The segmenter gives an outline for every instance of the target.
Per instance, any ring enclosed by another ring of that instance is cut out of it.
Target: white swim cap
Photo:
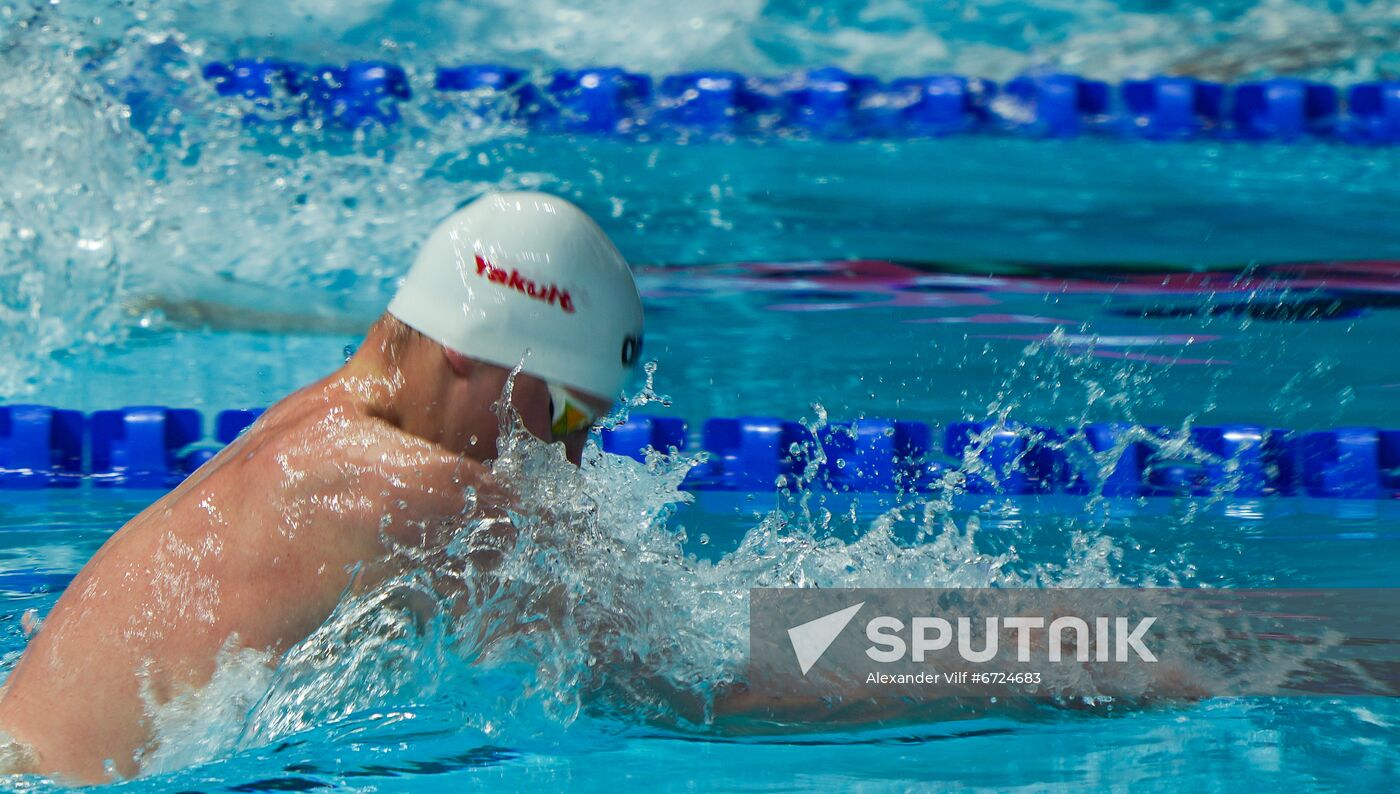
[[[523,362],[522,372],[606,399],[615,399],[640,353],[643,329],[642,304],[628,264],[599,227],[576,205],[555,196],[533,192],[488,194],[454,213],[433,230],[388,308],[393,317],[462,355],[511,369]]]

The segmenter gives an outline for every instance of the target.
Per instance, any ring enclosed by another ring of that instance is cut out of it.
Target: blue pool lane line
[[[1228,85],[1181,76],[1158,76],[1112,84],[1069,74],[1024,75],[999,86],[988,80],[957,75],[931,75],[883,81],[831,67],[771,78],[710,69],[655,78],[613,67],[558,70],[541,76],[500,64],[469,64],[437,67],[428,96],[470,95],[466,124],[507,123],[547,132],[616,135],[653,131],[673,134],[752,135],[788,131],[838,139],[942,136],[956,133],[1003,132],[1053,139],[1104,133],[1151,140],[1224,139],[1285,141],[1319,139],[1378,144],[1400,143],[1400,81],[1372,81],[1340,89],[1333,85],[1284,77]],[[307,120],[345,128],[393,124],[400,120],[399,104],[414,98],[408,73],[397,64],[362,60],[341,66],[311,66],[266,58],[208,63],[202,73],[218,94],[250,102],[247,117],[251,122]]]
[[[1359,427],[1300,432],[1243,424],[1193,427],[1181,438],[1164,428],[1098,422],[1078,428],[1043,427],[1010,422],[953,422],[937,437],[925,422],[868,418],[811,429],[797,422],[761,417],[711,418],[694,435],[684,419],[635,415],[622,425],[601,432],[603,449],[643,461],[648,450],[706,451],[710,457],[691,471],[683,487],[697,491],[771,492],[780,480],[796,486],[800,481],[831,492],[929,492],[953,483],[970,494],[1100,494],[1113,497],[1233,495],[1237,497],[1292,496],[1355,499],[1400,498],[1400,430]],[[72,488],[89,481],[95,488],[168,489],[178,484],[258,418],[262,409],[225,410],[216,415],[212,438],[205,438],[199,411],[161,406],[137,406],[88,414],[38,405],[0,406],[0,489]]]
[[[1173,440],[1166,428],[1104,423],[1061,429],[992,422],[955,422],[946,427],[940,448],[935,447],[930,426],[921,422],[875,419],[832,424],[812,432],[798,423],[768,418],[713,418],[704,424],[699,445],[711,458],[691,472],[685,487],[694,490],[770,491],[781,476],[790,484],[805,476],[831,491],[877,492],[934,490],[956,473],[968,493],[1017,495],[1059,493],[1130,497],[1153,496],[1207,496],[1224,492],[1238,497],[1303,496],[1330,498],[1395,498],[1400,489],[1400,431],[1371,428],[1348,428],[1301,433],[1247,425],[1199,426],[1189,431],[1191,453],[1173,457],[1161,450]],[[642,460],[648,449],[687,449],[685,427],[675,418],[633,417],[624,426],[601,433],[604,450]],[[826,460],[813,458],[818,449]]]
[[[166,490],[176,486],[261,415],[263,409],[237,409],[220,412],[216,418],[214,438],[206,439],[203,434],[203,418],[199,411],[161,406],[135,406],[114,410],[98,411],[86,416],[79,412],[38,405],[0,406],[0,489],[25,490],[76,487],[88,479],[94,486]]]

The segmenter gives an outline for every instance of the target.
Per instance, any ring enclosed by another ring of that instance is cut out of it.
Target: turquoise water
[[[1249,420],[1296,428],[1391,422],[1397,372],[1381,364],[1400,315],[1385,303],[1395,277],[1388,268],[1309,273],[1336,286],[1329,294],[1294,277],[1292,292],[1262,290],[1285,273],[1264,268],[1208,290],[1163,288],[1179,277],[977,277],[871,264],[651,269],[643,276],[657,389],[670,399],[645,409],[698,419],[744,411],[807,419],[894,416],[940,422],[1000,415],[1040,422],[1125,421],[1171,425]],[[829,733],[794,741],[668,735],[623,712],[562,720],[541,711],[548,702],[474,679],[449,666],[441,683],[423,690],[393,686],[335,718],[276,726],[264,707],[207,761],[125,785],[139,789],[248,790],[441,790],[446,787],[595,789],[625,781],[643,787],[762,790],[911,787],[1226,790],[1242,779],[1299,789],[1386,790],[1400,760],[1393,742],[1400,706],[1387,699],[1230,699],[1090,716],[1047,709],[1036,720],[991,719]],[[1228,587],[1400,586],[1400,502],[1365,500],[1116,499],[958,496],[948,501],[819,495],[804,510],[788,497],[711,492],[655,523],[611,528],[671,562],[609,559],[613,574],[641,574],[676,599],[661,614],[676,621],[743,623],[740,611],[712,614],[705,593],[740,593],[788,564],[754,548],[767,534],[826,545],[804,573],[815,583],[985,584],[988,560],[999,560],[992,580],[1005,585],[1166,585]],[[143,330],[95,357],[55,362],[74,371],[51,385],[52,402],[86,408],[144,399],[207,408],[264,403],[338,365],[351,333],[259,333],[165,328]],[[0,570],[52,573],[59,585],[152,494],[79,490],[7,495],[0,503]],[[47,610],[55,593],[20,594],[29,583],[0,578],[4,665],[12,665],[24,642],[18,620],[26,609]],[[894,547],[861,546],[875,521],[897,506]],[[603,493],[623,505],[637,505],[637,484],[609,474]],[[425,636],[397,651],[427,664],[436,645]],[[300,714],[297,693],[271,688],[268,701]],[[729,652],[704,644],[714,670],[733,669]],[[666,500],[675,494],[657,480],[645,487]],[[836,579],[819,571],[835,563],[849,571]],[[898,547],[929,557],[899,562]],[[675,565],[696,579],[664,573]]]
[[[1239,422],[1298,429],[1395,424],[1400,369],[1390,365],[1387,350],[1400,329],[1400,273],[1390,264],[1270,266],[1199,273],[1117,275],[1101,267],[996,276],[973,275],[996,266],[968,262],[969,273],[950,272],[938,264],[796,262],[769,266],[644,267],[638,276],[649,318],[646,354],[657,366],[657,390],[669,396],[670,407],[648,405],[643,411],[690,419],[749,414],[812,419],[817,405],[834,421],[871,417],[918,419],[935,424],[1000,415],[1047,425],[1118,421],[1179,427]],[[172,306],[151,328],[133,328],[124,344],[59,357],[46,367],[44,397],[53,404],[87,410],[145,402],[207,409],[265,405],[334,368],[388,299],[367,288],[364,309],[329,314],[327,332],[279,331],[266,312],[279,312],[276,295],[251,307],[222,303],[212,321],[228,326],[270,324],[264,331],[193,328],[188,304]],[[281,304],[289,312],[295,293]]]
[[[991,720],[830,734],[793,741],[717,741],[659,735],[624,719],[580,719],[567,727],[539,725],[513,741],[462,725],[472,703],[460,701],[461,691],[427,697],[407,695],[317,727],[298,731],[206,763],[125,785],[138,790],[304,790],[331,786],[346,790],[442,790],[447,787],[497,788],[574,787],[589,790],[625,783],[660,788],[783,790],[859,786],[874,790],[901,790],[914,785],[990,790],[1094,787],[1183,791],[1232,789],[1240,778],[1295,790],[1387,790],[1396,770],[1394,727],[1400,712],[1391,699],[1223,699],[1114,716],[1047,712],[1035,720]],[[1122,550],[1115,577],[1126,583],[1155,578],[1163,563],[1182,574],[1182,582],[1238,586],[1396,586],[1395,563],[1400,546],[1393,505],[1339,506],[1293,500],[1260,505],[1235,516],[1198,515],[1190,504],[1163,507],[1156,516],[1119,516],[1103,521],[1093,536]],[[5,566],[71,572],[144,501],[140,496],[56,492],[7,499],[0,513],[0,554]],[[1065,555],[1065,533],[1077,505],[1012,513],[991,509],[957,511],[960,520],[976,512],[984,521],[978,547],[991,553],[1010,544],[1033,550],[1011,567],[1047,575]],[[55,596],[5,594],[3,651],[9,661],[23,644],[16,623],[22,609],[46,610]],[[710,549],[694,548],[699,555],[714,558],[727,530],[752,530],[754,521],[698,511],[680,518],[694,533],[706,528],[717,536]],[[539,720],[523,708],[519,720]]]
[[[817,423],[869,416],[946,422],[1002,417],[1040,425],[1119,421],[1174,430],[1236,421],[1299,429],[1399,424],[1400,369],[1392,349],[1400,328],[1397,147],[970,138],[897,142],[737,141],[688,144],[547,136],[453,125],[425,101],[406,107],[401,127],[354,136],[311,132],[269,147],[194,75],[205,60],[257,53],[312,60],[379,57],[407,64],[418,86],[436,63],[495,59],[542,69],[606,62],[659,73],[706,66],[772,73],[827,62],[885,77],[948,69],[1002,79],[1025,69],[1064,68],[1111,80],[1165,70],[1223,79],[1282,73],[1343,82],[1395,75],[1400,28],[1390,4],[1357,2],[840,3],[720,2],[679,14],[648,5],[358,2],[278,4],[0,3],[0,122],[0,324],[0,398],[89,410],[148,402],[215,410],[267,404],[335,368],[388,299],[418,240],[447,210],[491,187],[530,187],[566,194],[593,212],[640,271],[658,400],[634,410],[690,419],[757,413]],[[1394,700],[1231,698],[1109,714],[1045,710],[1032,719],[985,719],[762,740],[648,729],[643,702],[573,713],[589,680],[567,644],[513,648],[497,663],[472,665],[431,630],[370,652],[339,616],[305,644],[337,663],[303,681],[233,675],[225,694],[255,703],[233,721],[202,713],[169,740],[169,768],[116,788],[201,791],[683,788],[703,790],[1237,790],[1244,785],[1293,790],[1391,790],[1400,764]],[[532,568],[632,621],[618,641],[697,690],[742,670],[746,588],[761,585],[1400,587],[1400,502],[1298,499],[892,498],[707,493],[690,502],[674,488],[679,459],[651,469],[597,457],[581,490],[610,509],[569,572]],[[0,676],[23,650],[22,614],[43,614],[95,549],[156,493],[85,490],[0,494]],[[156,124],[134,116],[114,81],[132,76],[167,108]],[[1318,260],[1381,260],[1302,269],[1281,264]],[[14,789],[45,790],[46,782],[7,780]],[[820,264],[863,257],[904,263]],[[360,691],[329,694],[345,678]]]

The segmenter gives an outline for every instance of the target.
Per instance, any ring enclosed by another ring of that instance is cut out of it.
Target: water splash
[[[810,242],[791,241],[828,225],[830,211],[811,216],[813,180],[792,181],[814,155],[797,148],[778,170],[735,151],[725,173],[697,173],[692,149],[645,152],[601,142],[538,140],[498,126],[454,123],[473,100],[420,93],[395,129],[344,130],[316,123],[245,125],[246,100],[218,97],[199,71],[210,60],[253,54],[318,61],[384,57],[406,64],[417,87],[430,85],[433,65],[467,59],[522,63],[541,69],[605,62],[658,73],[705,67],[773,73],[827,62],[884,76],[954,70],[1002,78],[1022,69],[1060,67],[1112,78],[1166,69],[1229,77],[1257,68],[1342,80],[1393,74],[1399,18],[1389,4],[1283,0],[1191,3],[1165,11],[1127,0],[1065,5],[982,0],[949,6],[907,2],[830,6],[811,13],[795,6],[731,0],[679,15],[657,13],[650,6],[538,5],[427,3],[404,15],[386,1],[259,3],[232,11],[217,3],[12,0],[0,6],[0,66],[8,77],[0,91],[0,159],[0,395],[8,399],[76,375],[53,366],[53,356],[88,355],[140,328],[162,328],[166,322],[236,328],[358,331],[381,307],[422,234],[453,208],[490,188],[548,188],[595,210],[630,255],[673,261],[713,260],[717,255],[917,255],[957,237],[971,258],[991,255],[963,231],[981,224],[1012,231],[1001,210],[969,221],[964,193],[1003,178],[982,165],[963,175],[955,163],[979,163],[986,156],[899,156],[899,173],[911,183],[951,185],[956,234],[911,239],[908,250],[891,251],[888,230],[924,227],[942,199],[906,203],[915,214],[850,192],[886,163],[873,151],[852,160],[854,172],[822,178],[855,201],[834,207],[849,220]],[[1222,168],[1212,153],[1201,168],[1212,185],[1228,182],[1229,208],[1252,185],[1274,206],[1315,174],[1389,172],[1366,161],[1384,154],[1310,153],[1320,162],[1264,151],[1262,161]],[[1313,224],[1328,205],[1335,225],[1314,225],[1313,252],[1348,244],[1367,256],[1389,249],[1389,237],[1357,235],[1354,220],[1384,202],[1346,179],[1346,191],[1294,209]],[[1081,173],[1147,167],[1131,152],[1110,165],[1095,151],[1067,164],[1063,190],[1082,196]],[[1144,201],[1111,195],[1080,215],[1118,226],[1117,208]],[[1061,239],[1065,229],[1031,215],[1023,233]],[[1259,240],[1227,250],[1221,231],[1211,256],[1259,255]],[[905,173],[912,158],[951,163],[932,175]],[[1140,228],[1133,255],[1168,241]],[[997,205],[1025,214],[1017,183]],[[1279,190],[1260,173],[1294,181],[1290,190]],[[1284,223],[1264,215],[1271,241]]]
[[[122,105],[105,96],[83,73],[78,40],[54,22],[45,4],[6,6],[0,26],[0,67],[8,76],[0,90],[0,159],[7,164],[0,182],[0,351],[0,394],[18,392],[37,380],[42,355],[81,344],[119,339],[120,298],[126,277],[121,260],[132,236],[122,221],[135,215],[143,180],[132,180],[141,143],[118,134],[125,124]]]
[[[441,61],[499,61],[569,67],[607,62],[646,71],[722,68],[774,72],[828,62],[885,76],[954,70],[1004,78],[1028,68],[1088,69],[1109,78],[1171,68],[1227,79],[1258,70],[1364,78],[1397,66],[1393,56],[1400,37],[1400,20],[1391,4],[1358,0],[1340,3],[1307,0],[1190,0],[1166,5],[1135,0],[1096,0],[1084,3],[1002,1],[838,3],[813,9],[791,4],[725,0],[681,13],[661,12],[645,2],[540,2],[526,8],[501,0],[463,5],[443,0],[416,4],[413,14],[402,14],[390,0],[309,0],[260,6],[257,13],[238,12],[211,0],[182,4],[136,4],[133,12],[101,0],[69,1],[62,11],[76,18],[104,17],[108,29],[125,17],[156,17],[196,38],[218,43],[210,51],[234,51],[252,44],[284,57],[311,59],[373,55]],[[467,32],[496,31],[496,35],[443,35],[443,31]]]
[[[588,447],[581,468],[567,463],[560,445],[545,444],[524,430],[505,396],[504,427],[492,473],[516,492],[507,525],[494,516],[471,519],[431,547],[398,547],[374,568],[400,571],[378,585],[351,588],[327,622],[268,669],[266,657],[226,653],[214,682],[202,692],[151,708],[158,735],[148,762],[152,771],[212,759],[368,715],[428,713],[455,715],[457,729],[494,744],[521,748],[585,742],[650,725],[708,734],[715,699],[745,674],[748,588],[768,586],[1094,587],[1172,581],[1164,568],[1126,574],[1114,542],[1088,531],[1069,531],[1063,557],[1039,563],[1021,559],[1014,548],[985,549],[976,519],[960,528],[935,501],[909,501],[869,521],[849,540],[795,502],[756,521],[733,552],[711,560],[687,554],[673,519],[690,496],[678,487],[695,460],[679,454],[653,455],[645,464]],[[895,525],[912,520],[924,525],[918,542],[903,540]]]

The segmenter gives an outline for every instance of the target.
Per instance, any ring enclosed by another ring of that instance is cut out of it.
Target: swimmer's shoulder
[[[376,519],[388,519],[391,525],[401,522],[419,523],[450,519],[485,504],[499,504],[505,498],[488,468],[478,461],[453,452],[410,433],[383,418],[365,410],[343,410],[337,407],[326,414],[311,432],[315,439],[325,439],[329,459],[335,461],[340,474],[358,483],[375,485],[361,490],[373,506]]]
[[[423,521],[460,515],[483,501],[498,502],[503,499],[488,468],[478,461],[459,455],[405,431],[334,390],[312,388],[303,389],[272,407],[238,443],[243,447],[235,452],[242,466],[251,466],[251,477],[276,486],[286,499],[301,496],[352,496],[376,523],[382,518]]]
[[[473,511],[497,511],[507,498],[488,468],[478,461],[453,453],[382,420],[371,419],[382,424],[379,430],[386,437],[379,454],[364,462],[382,484],[383,516],[388,519],[390,527],[404,525],[410,535],[421,535],[421,529],[444,521],[449,523]]]

